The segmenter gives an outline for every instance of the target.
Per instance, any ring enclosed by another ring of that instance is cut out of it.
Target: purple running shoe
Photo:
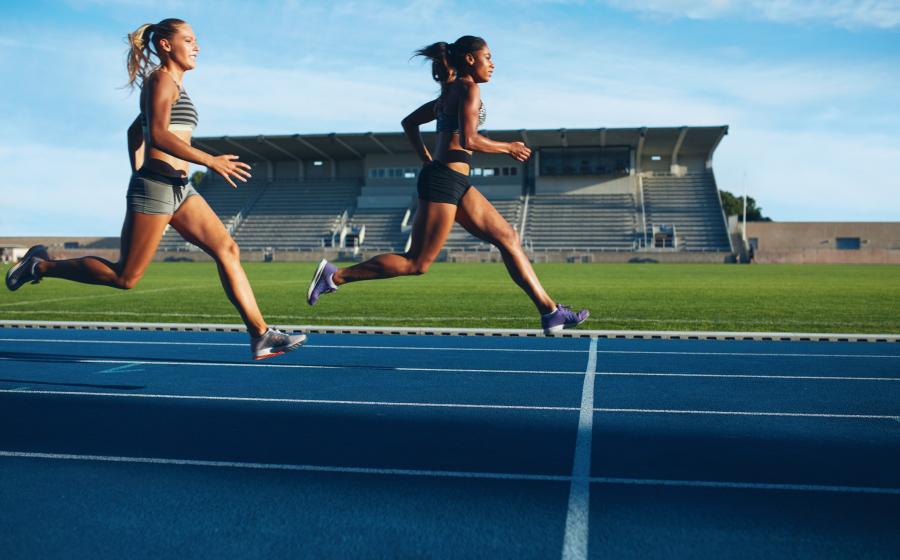
[[[333,283],[332,278],[333,273],[338,269],[325,259],[322,259],[309,286],[307,300],[309,305],[315,305],[321,295],[327,293],[333,292],[337,290],[337,286]]]
[[[541,320],[543,330],[545,335],[550,335],[561,331],[564,329],[574,328],[583,322],[588,318],[590,313],[587,309],[583,309],[577,312],[573,311],[568,307],[558,303],[556,311],[546,315],[542,315]]]
[[[29,282],[36,284],[40,282],[40,278],[37,276],[35,268],[40,261],[49,260],[46,246],[40,245],[35,245],[29,249],[21,260],[7,271],[6,278],[6,286],[10,291],[14,291],[18,289],[23,285]]]
[[[254,360],[259,360],[280,355],[295,350],[304,344],[307,340],[307,336],[303,334],[299,334],[291,335],[269,327],[265,333],[258,337],[251,337],[251,353]]]

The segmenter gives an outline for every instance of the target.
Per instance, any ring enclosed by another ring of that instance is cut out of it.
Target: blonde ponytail
[[[160,39],[170,39],[177,30],[177,27],[185,23],[183,20],[175,18],[167,18],[156,24],[144,24],[127,36],[128,50],[126,54],[126,66],[129,78],[125,87],[132,89],[136,86],[141,86],[144,79],[158,67],[161,62],[158,50]]]

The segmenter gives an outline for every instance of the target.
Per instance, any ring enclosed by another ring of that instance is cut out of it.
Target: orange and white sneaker
[[[251,353],[254,360],[259,360],[280,355],[294,350],[306,343],[308,337],[304,334],[295,334],[291,335],[269,327],[265,333],[258,337],[251,337]]]

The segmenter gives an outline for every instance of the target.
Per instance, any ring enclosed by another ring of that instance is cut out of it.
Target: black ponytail
[[[465,68],[465,55],[476,52],[485,47],[486,43],[482,38],[468,35],[459,38],[453,43],[437,42],[417,50],[413,56],[422,56],[431,60],[432,64],[431,74],[433,79],[441,84],[442,88],[457,77],[459,70]]]

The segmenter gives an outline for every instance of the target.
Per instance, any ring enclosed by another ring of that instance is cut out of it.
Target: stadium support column
[[[244,151],[254,157],[256,162],[265,162],[267,167],[267,181],[271,181],[274,180],[274,167],[271,161],[264,156],[254,151],[245,145],[244,144],[240,144],[232,140],[227,136],[223,136],[222,140],[238,149],[240,151]]]
[[[369,139],[383,150],[384,150],[386,154],[391,154],[395,153],[390,149],[382,142],[371,132],[367,132],[365,136]]]
[[[345,149],[360,160],[365,164],[365,159],[363,155],[344,141],[335,133],[331,133],[330,137],[332,141]],[[332,180],[336,179],[336,170],[333,165],[332,170]]]
[[[646,137],[647,127],[644,127],[639,130],[639,138],[635,158],[635,167],[639,173],[642,169],[642,155]]]
[[[533,148],[535,152],[529,160],[521,164],[520,168],[521,174],[521,195],[526,196],[535,195],[535,178],[538,154],[538,150]],[[522,128],[519,132],[523,142],[528,146],[532,147],[526,130]]]
[[[688,126],[682,126],[681,128],[672,153],[670,167],[670,172],[674,175],[683,175],[682,168],[678,166],[678,156],[688,130]]]

